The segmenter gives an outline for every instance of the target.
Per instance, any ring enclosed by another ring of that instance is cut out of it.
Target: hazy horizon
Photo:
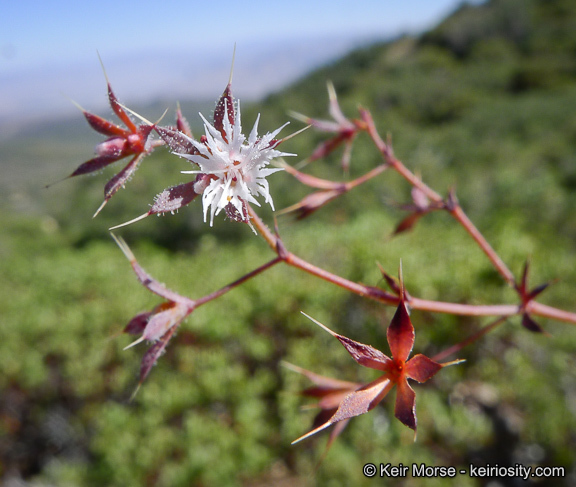
[[[280,89],[318,67],[340,57],[356,47],[393,38],[403,33],[415,34],[434,26],[463,2],[459,0],[384,2],[377,0],[362,0],[352,10],[347,2],[339,1],[308,2],[297,0],[288,5],[280,2],[256,0],[241,10],[231,1],[196,4],[179,0],[163,3],[160,9],[156,3],[142,1],[136,10],[132,5],[104,0],[96,6],[58,0],[44,5],[25,0],[17,4],[3,5],[0,20],[0,130],[18,131],[23,124],[31,120],[53,119],[73,114],[75,109],[70,98],[90,111],[106,108],[105,81],[98,59],[99,52],[117,95],[126,103],[146,103],[160,99],[215,99],[229,72],[233,46],[237,45],[234,81],[236,93],[245,100],[256,99]]]

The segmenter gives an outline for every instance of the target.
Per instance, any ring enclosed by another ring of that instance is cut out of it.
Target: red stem
[[[520,313],[520,307],[517,305],[472,305],[425,300],[419,298],[411,297],[408,301],[409,306],[413,309],[424,311],[439,313],[446,313],[458,315],[475,316],[512,316]]]
[[[360,296],[366,297],[390,305],[397,305],[399,301],[398,297],[378,288],[357,283],[336,275],[314,265],[286,250],[281,240],[271,232],[252,208],[248,206],[252,224],[260,233],[272,249],[278,254],[278,258],[290,265],[345,289]],[[508,317],[522,313],[522,307],[518,305],[473,305],[426,300],[410,296],[408,303],[411,308],[423,311],[471,316],[495,316]],[[526,311],[542,316],[576,324],[576,314],[563,311],[533,302],[531,302]]]
[[[569,312],[567,311],[552,307],[533,301],[532,301],[526,305],[526,312],[539,316],[560,321],[565,322],[572,324],[576,324],[576,313]]]
[[[231,283],[218,290],[194,301],[197,308],[198,307],[221,296],[229,291],[261,273],[272,267],[282,261],[281,257],[277,257],[254,270]]]
[[[382,140],[377,131],[370,113],[362,109],[361,114],[366,123],[367,130],[373,141],[384,157],[387,163],[391,166],[413,186],[417,187],[429,198],[437,203],[443,202],[442,197],[430,188],[419,179],[400,161],[393,156],[390,146]],[[507,282],[510,286],[515,287],[515,277],[484,237],[467,216],[458,204],[454,204],[451,208],[446,204],[447,209],[451,214],[464,228],[469,233],[489,259],[497,270]]]
[[[355,186],[377,175],[390,165],[412,185],[418,188],[430,199],[437,203],[441,203],[472,237],[487,256],[497,270],[510,285],[515,287],[514,276],[480,232],[474,225],[454,199],[445,203],[441,196],[425,184],[393,156],[390,146],[381,139],[375,127],[372,117],[368,111],[361,109],[361,116],[366,125],[366,129],[377,147],[384,156],[386,163],[377,167],[362,177],[348,184]],[[278,236],[273,234],[248,204],[249,215],[254,225],[274,252],[278,253],[278,259],[290,265],[354,293],[390,305],[398,305],[399,297],[377,288],[353,282],[316,266],[288,251]],[[531,301],[525,305],[473,305],[432,301],[410,297],[408,303],[411,308],[431,312],[473,316],[500,316],[499,320],[525,312],[548,318],[576,324],[576,314]],[[484,333],[493,328],[488,327]],[[276,264],[277,260],[271,261]]]
[[[437,203],[443,202],[443,198],[423,182],[403,165],[399,160],[394,157],[391,147],[383,141],[377,131],[371,114],[366,109],[360,109],[361,115],[366,124],[366,129],[378,149],[383,155],[387,163],[391,166],[413,186],[418,188],[430,199]]]
[[[386,162],[374,168],[362,176],[361,176],[356,179],[345,184],[347,190],[349,190],[364,183],[369,180],[385,171],[389,166]]]

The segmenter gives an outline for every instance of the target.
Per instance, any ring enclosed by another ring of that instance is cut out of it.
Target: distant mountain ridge
[[[492,0],[484,4],[463,6],[431,30],[419,36],[406,36],[360,48],[298,79],[286,88],[271,94],[259,102],[247,103],[240,72],[234,74],[234,92],[241,99],[244,127],[250,127],[257,113],[261,113],[260,131],[273,130],[289,120],[289,111],[295,111],[321,118],[328,118],[326,81],[333,81],[344,113],[356,117],[358,104],[370,109],[382,134],[392,133],[395,151],[411,168],[418,168],[433,187],[456,184],[463,202],[481,214],[502,204],[518,205],[559,225],[576,213],[576,41],[576,5],[572,0]],[[100,139],[77,112],[71,121],[34,126],[21,137],[0,141],[0,157],[6,186],[16,173],[20,181],[42,180],[45,184],[69,174],[77,165],[91,157],[91,147]],[[175,108],[176,97],[169,103],[146,104],[130,103],[120,82],[114,87],[120,99],[153,120],[169,107]],[[305,157],[322,136],[309,130],[305,136],[289,140],[287,150]],[[183,112],[196,130],[200,130],[198,110],[209,117],[214,103],[214,97],[202,104],[183,102]],[[361,138],[352,153],[352,170],[358,173],[373,167],[374,157],[362,145]],[[293,203],[290,184],[278,178],[278,208]],[[219,95],[228,78],[227,63],[223,63],[222,82],[208,87]],[[522,180],[522,192],[515,192],[511,188]],[[382,199],[399,198],[404,195],[384,194]],[[166,115],[166,123],[173,121],[173,110]],[[290,130],[301,127],[298,121],[292,121]],[[103,80],[99,79],[98,93],[103,93]],[[575,221],[568,230],[576,235]],[[97,113],[108,114],[111,110],[103,109]]]
[[[228,80],[233,46],[227,51],[212,52],[208,49],[200,56],[194,56],[180,48],[165,50],[138,52],[103,60],[116,93],[123,102],[131,104],[148,104],[152,100],[171,98],[173,104],[178,100],[214,100],[219,94],[214,81],[220,78],[223,85]],[[45,66],[15,74],[0,74],[0,89],[3,94],[3,102],[0,108],[0,137],[19,132],[24,123],[31,121],[54,120],[74,114],[74,107],[66,98],[70,98],[89,110],[106,110],[105,81],[95,52],[93,62]],[[375,41],[374,37],[358,38],[301,39],[279,44],[238,46],[235,70],[235,86],[244,100],[253,100],[280,89],[321,65],[330,62],[357,47]]]
[[[483,96],[500,96],[552,89],[560,89],[574,85],[576,78],[576,3],[571,0],[492,0],[483,4],[474,5],[463,3],[461,7],[432,29],[419,36],[409,36],[361,48],[328,65],[317,70],[280,93],[269,96],[267,103],[274,102],[298,111],[299,105],[325,112],[325,83],[329,78],[335,85],[344,104],[348,98],[352,106],[362,103],[375,108],[396,109],[414,119],[427,119],[431,122],[446,121],[469,106],[482,101]]]

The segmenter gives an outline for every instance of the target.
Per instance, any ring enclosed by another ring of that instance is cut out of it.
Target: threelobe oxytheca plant
[[[95,172],[117,161],[130,158],[125,167],[106,184],[103,202],[96,214],[133,175],[144,158],[163,145],[174,154],[191,162],[193,170],[181,172],[194,175],[191,181],[166,189],[157,195],[149,210],[140,216],[111,230],[156,214],[174,213],[201,195],[204,217],[212,227],[215,217],[224,212],[229,221],[246,224],[267,243],[274,257],[266,263],[213,293],[194,299],[173,292],[146,273],[122,238],[112,235],[128,259],[140,283],[163,300],[152,310],[139,313],[131,319],[123,331],[140,337],[126,348],[144,341],[153,343],[142,359],[139,384],[143,382],[184,319],[201,306],[216,299],[252,278],[281,263],[291,266],[366,298],[397,308],[386,335],[392,357],[372,347],[336,333],[312,318],[307,317],[340,341],[358,364],[381,371],[382,376],[367,384],[354,383],[321,376],[291,364],[284,364],[307,377],[314,385],[302,393],[317,398],[319,411],[310,432],[294,441],[300,441],[334,424],[328,442],[327,449],[350,419],[374,409],[396,385],[395,417],[416,432],[415,393],[408,381],[426,382],[447,365],[457,364],[459,360],[439,362],[480,338],[512,316],[520,315],[524,327],[533,332],[545,333],[533,317],[540,316],[576,324],[576,314],[541,304],[535,300],[549,284],[529,288],[528,283],[528,263],[518,280],[463,211],[453,190],[444,198],[425,184],[394,155],[391,144],[380,137],[369,111],[360,107],[358,119],[349,119],[341,112],[333,86],[328,83],[330,121],[313,119],[299,114],[294,115],[314,129],[331,134],[308,158],[309,162],[325,157],[343,144],[342,168],[348,173],[353,143],[361,132],[366,133],[381,155],[381,162],[366,174],[346,182],[337,182],[308,175],[285,163],[281,158],[296,155],[283,152],[279,149],[284,141],[304,130],[283,138],[277,138],[284,126],[262,136],[258,135],[258,117],[248,136],[242,132],[240,103],[232,96],[231,79],[216,104],[212,122],[201,116],[206,133],[199,138],[194,137],[186,120],[178,107],[175,127],[149,122],[120,104],[108,81],[108,98],[112,109],[124,127],[82,110],[91,127],[108,138],[96,146],[96,157],[80,165],[69,177]],[[307,217],[328,203],[387,170],[398,172],[412,187],[412,203],[403,207],[410,212],[397,226],[396,233],[408,230],[423,216],[433,211],[446,211],[464,228],[488,258],[495,269],[518,294],[518,303],[501,305],[474,305],[425,300],[407,293],[401,274],[397,280],[379,268],[390,290],[357,283],[318,267],[289,251],[284,244],[276,224],[273,231],[262,221],[254,207],[262,200],[274,208],[268,177],[283,170],[314,191],[286,211],[296,212],[299,218]],[[410,358],[416,334],[410,319],[410,309],[461,315],[494,316],[495,320],[466,339],[430,358],[419,353]]]

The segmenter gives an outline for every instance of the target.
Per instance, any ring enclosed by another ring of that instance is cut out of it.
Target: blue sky
[[[385,34],[421,28],[435,22],[458,5],[461,0],[359,0],[355,2],[338,0],[236,1],[209,1],[177,0],[128,2],[107,0],[88,2],[57,0],[43,2],[23,0],[19,2],[5,1],[0,9],[0,45],[3,53],[1,69],[13,69],[31,65],[66,60],[77,60],[87,56],[92,57],[97,49],[103,53],[134,50],[148,47],[201,46],[217,49],[239,43],[308,36],[339,34],[345,36],[364,34]]]
[[[246,84],[246,96],[257,97],[281,84],[280,76],[300,75],[314,65],[345,52],[363,39],[384,39],[405,32],[418,32],[435,24],[459,5],[461,0],[351,0],[222,1],[173,0],[128,2],[105,0],[82,2],[66,0],[38,1],[23,0],[19,2],[3,1],[0,7],[0,121],[21,112],[56,110],[63,105],[62,93],[89,108],[95,102],[90,93],[101,92],[103,79],[96,52],[100,53],[116,91],[140,92],[142,98],[163,96],[162,90],[182,96],[192,96],[194,90],[202,96],[210,96],[210,75],[227,73],[234,42],[237,47],[235,83],[252,76]],[[167,72],[173,72],[173,78],[167,78]]]

